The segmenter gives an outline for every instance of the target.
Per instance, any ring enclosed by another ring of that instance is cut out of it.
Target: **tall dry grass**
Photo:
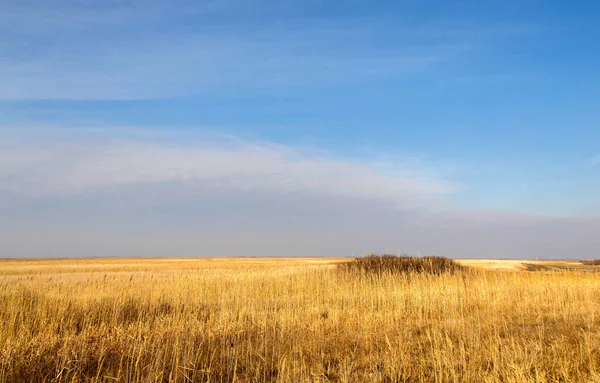
[[[362,275],[370,275],[381,276],[382,274],[397,273],[419,274],[423,273],[437,275],[448,273],[464,272],[466,269],[458,263],[451,259],[443,257],[437,256],[414,257],[408,256],[397,256],[389,254],[380,255],[370,254],[363,257],[356,258],[349,262],[346,262],[340,265],[342,270],[353,273],[358,273]]]
[[[0,279],[0,382],[312,382],[591,382],[600,380],[600,279],[597,274],[582,272],[495,272],[489,271],[430,274],[383,273],[377,278],[329,267],[302,264],[267,266],[204,268],[193,262],[194,267],[182,264],[180,270],[134,272],[130,270],[109,272],[47,273],[42,268],[30,273],[5,273]]]

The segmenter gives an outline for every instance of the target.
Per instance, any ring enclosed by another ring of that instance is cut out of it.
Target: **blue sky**
[[[564,252],[598,252],[600,245],[592,231],[600,226],[600,91],[599,6],[593,2],[490,1],[418,2],[218,0],[195,2],[154,0],[132,1],[7,0],[0,7],[0,189],[4,253],[31,256],[83,254],[94,244],[111,242],[94,255],[164,255],[165,248],[179,255],[340,255],[405,247],[409,251],[423,250],[455,256],[574,256]],[[364,221],[377,222],[379,226],[364,226]]]

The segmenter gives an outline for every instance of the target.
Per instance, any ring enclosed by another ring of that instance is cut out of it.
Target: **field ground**
[[[313,382],[600,382],[600,280],[599,267],[571,261],[458,260],[468,271],[445,275],[387,274],[376,277],[342,271],[336,265],[349,259],[307,258],[255,258],[131,259],[106,259],[0,260],[0,382]]]
[[[165,272],[184,271],[247,268],[282,268],[332,266],[340,262],[348,261],[350,259],[336,258],[80,258],[76,259],[0,259],[0,276],[19,275],[27,275],[85,273],[116,273]]]
[[[532,266],[544,269],[580,270],[594,271],[600,269],[584,265],[582,261],[572,260],[504,260],[482,259],[459,259],[458,262],[463,265],[467,266],[490,269],[497,270],[527,270],[532,268]]]
[[[331,267],[343,262],[349,262],[351,258],[320,258],[316,257],[296,258],[233,258],[89,258],[67,259],[0,259],[0,276],[84,273],[115,273],[168,272],[188,270],[255,268]],[[506,260],[484,259],[458,259],[457,262],[463,265],[480,269],[501,270],[527,270],[529,265],[535,265],[548,268],[581,269],[588,269],[581,261],[571,260]]]

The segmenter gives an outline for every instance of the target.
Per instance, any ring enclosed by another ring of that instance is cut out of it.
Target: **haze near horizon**
[[[218,0],[195,2],[157,0],[139,1],[7,0],[0,7],[0,257],[47,257],[350,256],[370,252],[434,254],[457,258],[518,258],[579,259],[600,257],[600,114],[600,54],[598,50],[600,5],[590,2],[559,4],[535,1],[505,1],[417,2]]]

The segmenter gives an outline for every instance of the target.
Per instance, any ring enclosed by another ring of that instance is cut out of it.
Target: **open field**
[[[544,269],[549,270],[582,271],[599,271],[600,269],[596,267],[590,267],[581,261],[567,260],[504,260],[482,259],[461,259],[456,261],[463,265],[477,268],[481,268],[493,270],[512,270],[516,271],[521,270],[531,270],[536,269],[540,270]]]
[[[572,262],[461,260],[470,269],[452,274],[385,274],[377,277],[340,270],[335,264],[349,260],[308,258],[272,259],[239,258],[235,259],[92,259],[70,260],[0,260],[0,382],[232,382],[329,382],[600,382],[600,277],[595,266]]]

